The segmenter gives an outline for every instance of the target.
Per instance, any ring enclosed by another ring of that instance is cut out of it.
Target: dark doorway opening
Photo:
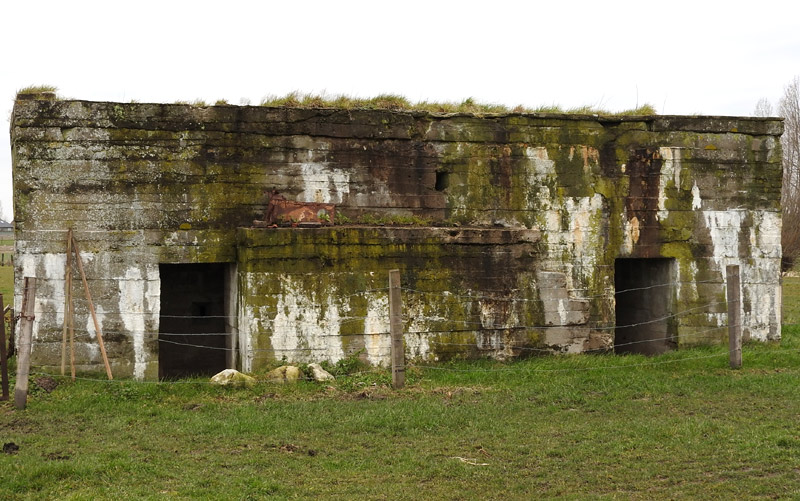
[[[637,258],[616,259],[615,264],[616,312],[615,353],[636,353],[650,355],[663,353],[676,347],[676,324],[673,317],[674,275],[674,260],[662,258],[645,259]]]
[[[435,179],[435,191],[443,191],[447,189],[449,185],[449,173],[445,171],[437,171]]]
[[[161,296],[159,338],[159,378],[177,378],[198,375],[213,375],[226,368],[226,352],[227,340],[225,316],[225,264],[160,264]]]

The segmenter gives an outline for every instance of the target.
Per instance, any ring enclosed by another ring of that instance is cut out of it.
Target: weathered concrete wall
[[[40,277],[34,363],[55,366],[60,348],[66,228],[72,227],[86,255],[87,272],[117,373],[153,378],[157,371],[160,290],[159,263],[236,263],[237,281],[225,295],[238,297],[235,318],[228,319],[240,365],[256,369],[259,358],[335,359],[362,348],[371,362],[385,361],[386,338],[351,335],[385,331],[385,319],[376,317],[386,295],[344,296],[385,287],[385,271],[394,266],[404,270],[405,286],[434,293],[427,299],[409,294],[410,311],[423,311],[407,321],[407,330],[429,334],[407,338],[409,355],[434,358],[459,349],[466,353],[506,353],[512,345],[577,351],[613,345],[615,258],[675,258],[673,291],[679,344],[721,340],[726,322],[724,271],[728,263],[742,266],[744,335],[763,340],[780,337],[780,120],[712,117],[607,117],[511,114],[485,117],[362,110],[304,110],[255,107],[101,103],[78,101],[17,101],[12,119],[18,288],[24,275]],[[320,229],[240,229],[264,213],[267,191],[275,188],[291,200],[333,203],[348,217],[401,222],[414,216],[448,228],[414,229],[351,227]],[[447,295],[482,296],[519,297],[507,317],[487,323],[480,315],[501,315],[499,305],[487,306],[471,297],[451,304]],[[86,323],[78,360],[99,362],[84,302],[78,301],[78,319]],[[447,241],[451,230],[464,236],[475,241]],[[502,231],[512,241],[493,242]],[[537,231],[535,244],[524,230]]]
[[[438,228],[337,227],[298,231],[290,228],[267,231],[259,229],[240,229],[238,235],[241,288],[240,319],[249,319],[241,322],[240,341],[246,344],[242,366],[247,370],[258,366],[259,360],[281,358],[308,361],[321,357],[337,359],[363,350],[366,359],[375,365],[387,361],[389,356],[388,269],[400,269],[404,288],[405,339],[409,356],[434,360],[458,354],[500,356],[516,356],[523,349],[546,344],[546,329],[522,329],[518,326],[543,325],[544,315],[536,273],[540,234],[537,230]],[[588,308],[584,308],[584,321],[588,319]]]

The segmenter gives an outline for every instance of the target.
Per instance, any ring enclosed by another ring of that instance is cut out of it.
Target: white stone
[[[233,369],[225,369],[212,377],[209,381],[213,384],[224,386],[245,387],[251,387],[256,383],[256,379],[250,376]]]
[[[277,368],[269,372],[266,377],[269,381],[286,383],[287,382],[295,382],[302,378],[302,373],[298,367],[289,365],[285,365]]]
[[[313,380],[322,382],[326,381],[331,381],[335,379],[333,375],[324,370],[318,363],[312,363],[307,366],[311,369]]]

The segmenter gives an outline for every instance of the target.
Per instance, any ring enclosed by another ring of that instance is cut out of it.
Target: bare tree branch
[[[784,88],[784,94],[779,103],[778,112],[780,116],[784,118],[784,131],[781,141],[783,157],[783,182],[781,198],[782,213],[783,219],[782,241],[783,261],[782,266],[785,271],[791,268],[800,254],[800,77],[796,77]]]
[[[761,98],[757,103],[753,112],[753,116],[758,117],[770,117],[774,116],[773,108],[769,100],[765,98]]]

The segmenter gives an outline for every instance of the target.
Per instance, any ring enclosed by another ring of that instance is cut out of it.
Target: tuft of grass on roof
[[[655,107],[649,103],[645,103],[639,107],[615,113],[615,115],[620,115],[624,116],[629,115],[654,115],[658,114]]]
[[[35,85],[33,86],[28,86],[18,90],[16,94],[17,98],[24,98],[38,100],[52,100],[57,98],[57,87],[49,85]]]
[[[528,114],[543,113],[599,115],[610,116],[649,115],[656,114],[655,108],[648,104],[632,109],[619,112],[613,112],[592,106],[586,106],[566,109],[554,104],[532,108],[521,105],[510,107],[500,104],[482,103],[471,97],[459,102],[446,102],[424,101],[413,103],[403,96],[392,94],[382,94],[372,98],[358,98],[345,95],[329,96],[293,91],[283,96],[269,95],[261,100],[260,105],[268,107],[302,108],[311,109],[329,108],[340,109],[357,109],[407,111],[420,111],[445,114],[464,113],[477,115],[492,114],[524,113]]]

